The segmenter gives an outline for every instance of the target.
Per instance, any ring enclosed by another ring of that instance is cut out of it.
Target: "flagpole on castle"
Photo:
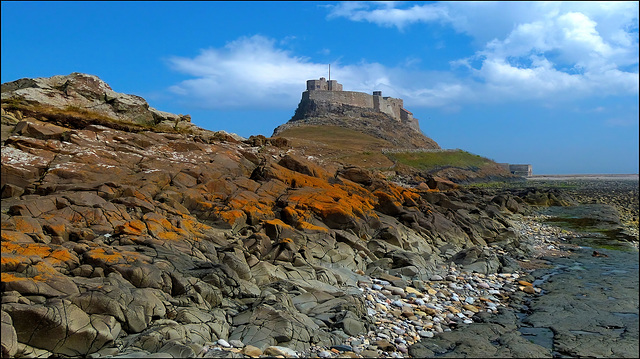
[[[331,80],[330,75],[330,64],[328,65],[329,67],[329,76],[328,74],[329,82]]]

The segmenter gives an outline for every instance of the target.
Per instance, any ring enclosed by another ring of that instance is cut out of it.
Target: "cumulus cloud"
[[[452,61],[452,67],[463,65],[471,70],[474,76],[469,86],[485,94],[482,100],[530,97],[539,98],[561,96],[573,97],[597,94],[638,94],[638,2],[568,2],[455,2],[408,5],[389,3],[383,4],[363,2],[357,4],[343,3],[331,7],[328,18],[344,17],[354,21],[366,21],[382,26],[393,26],[402,30],[415,23],[438,23],[473,37],[479,50],[469,57]]]
[[[172,86],[169,90],[195,106],[212,109],[269,108],[291,108],[296,106],[300,99],[301,92],[306,89],[306,80],[326,76],[328,69],[327,63],[316,63],[305,57],[298,56],[277,47],[278,41],[258,35],[237,39],[218,49],[212,48],[203,50],[195,58],[175,57],[168,59],[173,69],[194,77]],[[346,90],[365,92],[377,90],[383,91],[385,95],[403,98],[413,104],[427,106],[437,106],[460,95],[461,85],[451,83],[452,78],[443,83],[433,82],[440,77],[446,77],[446,74],[408,69],[404,67],[389,67],[373,62],[361,62],[354,64],[333,63],[331,67],[332,78],[338,78]],[[416,88],[415,81],[418,77],[435,84],[433,88]],[[416,60],[412,59],[407,66],[412,67]]]
[[[609,3],[575,2],[458,2],[409,4],[390,2],[346,2],[328,6],[328,21],[340,17],[408,31],[419,31],[418,23],[438,23],[474,38],[476,50],[467,57],[452,60],[450,71],[429,71],[415,54],[402,63],[392,66],[375,62],[344,63],[333,61],[330,74],[344,85],[345,90],[368,92],[380,89],[385,95],[403,98],[408,107],[451,107],[466,103],[516,101],[530,99],[570,99],[598,96],[638,94],[638,2]],[[173,69],[193,77],[170,88],[172,92],[200,107],[220,109],[229,108],[293,108],[298,102],[306,80],[326,76],[327,65],[283,49],[289,38],[279,40],[256,35],[237,39],[220,48],[204,49],[194,58],[174,57],[169,60]],[[321,49],[322,53],[330,53],[330,49]]]
[[[171,91],[178,95],[189,95],[194,103],[206,108],[240,108],[248,106],[255,108],[271,108],[295,106],[305,85],[305,80],[315,78],[327,71],[327,64],[312,63],[308,58],[295,56],[287,51],[276,47],[276,41],[259,35],[244,37],[231,42],[221,49],[212,48],[203,50],[195,58],[173,57],[168,59],[173,69],[194,77],[171,87]]]

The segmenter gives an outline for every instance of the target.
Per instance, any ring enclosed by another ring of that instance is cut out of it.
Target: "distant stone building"
[[[318,80],[307,80],[307,91],[312,91],[316,90],[323,91],[342,91],[343,89],[342,84],[338,84],[336,80],[331,80],[327,81],[323,76]]]
[[[374,91],[372,95],[360,92],[348,91],[343,91],[343,86],[335,80],[331,80],[327,81],[323,76],[319,80],[307,80],[307,89],[303,94],[303,101],[307,100],[337,104],[343,104],[372,109],[376,111],[384,113],[390,116],[395,120],[406,124],[420,133],[419,121],[413,117],[413,113],[403,108],[403,100],[390,97],[383,97],[381,91]]]
[[[524,177],[528,177],[532,176],[532,165],[530,164],[518,164],[500,163],[500,165],[507,169],[510,173],[515,175]]]

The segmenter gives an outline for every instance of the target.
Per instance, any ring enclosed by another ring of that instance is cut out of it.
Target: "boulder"
[[[92,353],[100,349],[106,344],[114,341],[120,331],[120,327],[113,317],[103,316],[90,316],[68,300],[54,299],[42,305],[9,304],[2,307],[12,318],[19,342],[47,350],[55,354],[73,356],[80,356]]]
[[[16,331],[13,326],[13,322],[11,317],[8,313],[3,310],[1,313],[1,349],[2,357],[6,358],[15,356],[18,349],[18,341]]]

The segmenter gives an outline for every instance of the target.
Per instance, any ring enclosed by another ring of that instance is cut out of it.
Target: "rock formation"
[[[201,130],[189,124],[188,118],[153,110],[139,97],[115,93],[97,77],[77,73],[45,79],[25,79],[2,85],[2,279],[2,356],[62,356],[111,355],[136,351],[168,353],[178,357],[201,355],[210,344],[240,341],[247,347],[244,353],[275,352],[279,346],[301,351],[313,345],[339,345],[346,334],[356,335],[374,327],[359,286],[372,278],[385,278],[404,288],[416,286],[437,274],[445,274],[452,260],[469,270],[485,273],[514,269],[511,258],[527,251],[505,216],[523,209],[522,199],[507,195],[499,197],[477,190],[461,190],[454,184],[440,179],[414,188],[391,182],[367,170],[350,166],[331,173],[300,155],[282,139],[255,137],[242,141],[231,135]],[[498,255],[487,252],[489,246],[502,248]]]
[[[409,111],[403,108],[403,100],[382,96],[380,91],[375,91],[373,95],[359,92],[347,91],[342,91],[342,86],[334,80],[327,82],[322,78],[318,80],[308,80],[307,85],[307,91],[303,91],[301,100],[291,120],[275,129],[273,135],[276,136],[287,129],[297,126],[320,125],[332,125],[356,130],[388,141],[394,146],[401,148],[425,148],[436,149],[440,148],[436,142],[422,134],[418,122]],[[333,85],[331,90],[328,85]]]
[[[194,127],[190,122],[190,116],[177,115],[157,110],[149,106],[146,100],[138,96],[114,92],[110,86],[96,76],[79,73],[74,73],[64,76],[60,75],[47,78],[26,78],[2,84],[2,103],[22,102],[60,109],[90,111],[111,118],[116,119],[120,122],[153,126],[157,129],[164,129]]]

